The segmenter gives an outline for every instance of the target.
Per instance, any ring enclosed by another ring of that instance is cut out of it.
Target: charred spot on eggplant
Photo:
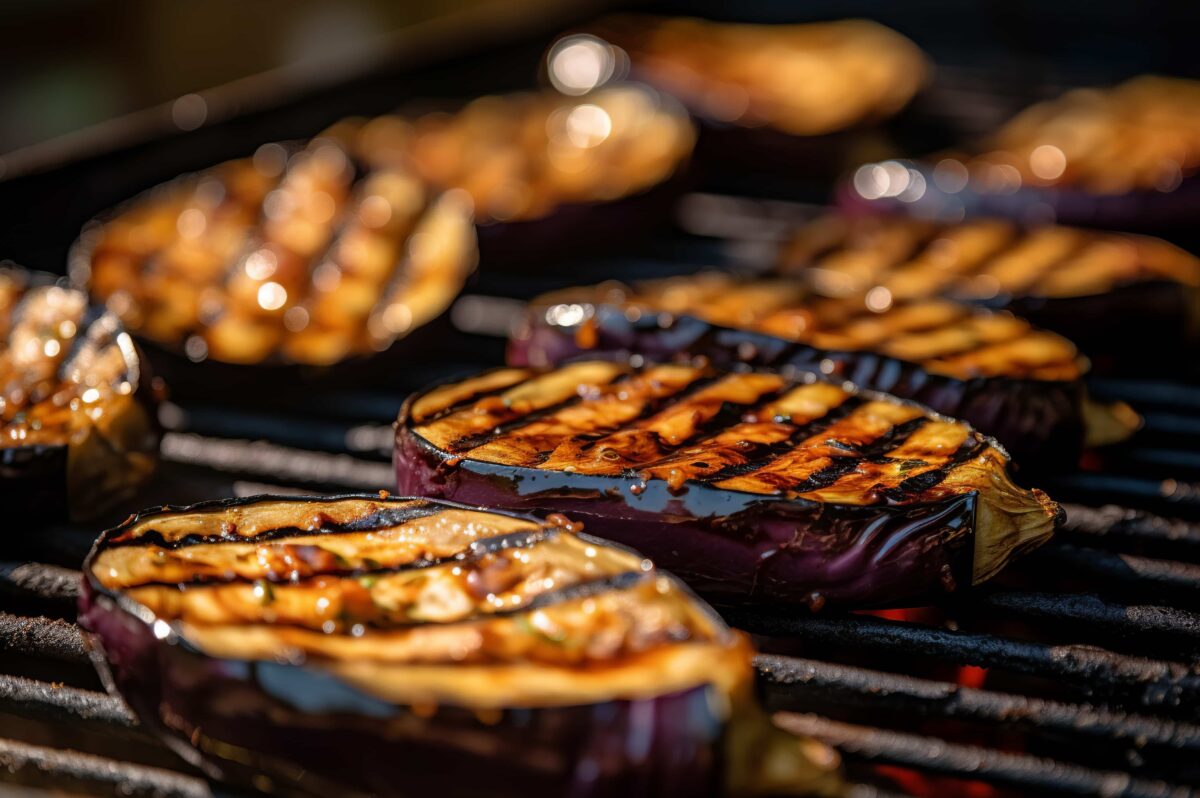
[[[1114,359],[1124,368],[1155,358],[1164,341],[1182,341],[1193,347],[1200,341],[1200,259],[1159,238],[1050,225],[1024,226],[998,218],[984,218],[949,224],[902,217],[861,217],[834,213],[819,218],[799,228],[782,250],[779,273],[800,280],[817,294],[899,304],[941,296],[1008,309],[1037,326],[1060,333],[1078,345],[1100,367]]]
[[[253,774],[286,791],[427,795],[453,773],[455,795],[623,795],[836,794],[839,780],[819,747],[774,731],[752,703],[750,645],[682,587],[635,552],[568,531],[565,519],[542,520],[421,499],[348,497],[259,497],[144,513],[103,534],[85,563],[81,621],[95,640],[97,666],[142,718],[191,760],[224,779]],[[747,779],[768,751],[777,756],[790,747],[780,780]]]
[[[371,167],[352,157],[337,126],[302,148],[268,143],[251,158],[232,161],[147,192],[86,229],[71,256],[71,277],[121,317],[131,331],[196,362],[207,358],[233,364],[286,363],[325,366],[380,351],[441,314],[458,293],[475,264],[475,240],[469,200],[459,192],[438,193],[402,164]]]
[[[966,421],[1001,440],[1021,463],[1023,454],[1040,454],[1038,465],[1045,465],[1047,451],[1058,464],[1074,461],[1085,443],[1109,443],[1133,433],[1138,417],[1125,407],[1107,408],[1089,400],[1081,379],[1088,365],[1071,342],[1010,315],[944,299],[896,300],[883,291],[844,297],[822,297],[794,279],[740,280],[718,272],[626,285],[612,283],[557,292],[534,299],[509,345],[509,361],[516,365],[554,365],[585,353],[624,352],[662,361],[701,355],[720,367],[748,364],[776,368],[786,366],[842,377],[866,388],[890,392]]]
[[[512,509],[539,507],[569,513],[594,533],[641,549],[704,594],[724,601],[761,600],[856,606],[900,603],[988,579],[1020,552],[1043,543],[1052,533],[1059,510],[1042,492],[1017,487],[1007,474],[1008,454],[967,425],[932,413],[922,406],[803,374],[751,370],[731,373],[689,364],[633,366],[611,361],[580,361],[551,370],[508,367],[410,397],[400,412],[395,457],[398,484],[403,491]]]
[[[89,308],[86,294],[57,285],[53,277],[8,268],[0,271],[0,469],[6,499],[18,518],[67,516],[78,519],[97,514],[128,497],[150,476],[156,460],[159,433],[152,412],[153,399],[138,351],[113,314],[100,314]]]

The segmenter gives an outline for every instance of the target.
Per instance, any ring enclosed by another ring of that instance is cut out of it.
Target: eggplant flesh
[[[357,158],[377,169],[404,163],[431,186],[467,193],[476,214],[480,260],[493,266],[530,270],[548,257],[568,256],[581,248],[598,249],[646,232],[669,215],[673,203],[690,183],[689,164],[697,135],[685,110],[674,100],[640,84],[608,85],[581,98],[553,92],[520,92],[479,98],[460,108],[404,115],[384,115],[359,125],[343,124],[339,135]]]
[[[469,199],[459,193],[433,191],[401,164],[369,168],[354,158],[342,141],[332,134],[317,137],[303,147],[273,143],[260,147],[254,157],[231,161],[147,191],[88,225],[70,254],[71,279],[120,316],[132,332],[193,363],[210,359],[221,364],[326,367],[373,356],[443,314],[475,266],[477,250]]]
[[[435,501],[374,496],[254,497],[144,513],[103,534],[85,563],[79,620],[90,633],[97,669],[143,720],[186,758],[214,776],[284,793],[421,796],[445,788],[448,775],[456,795],[723,795],[744,792],[743,772],[747,734],[767,751],[787,740],[794,756],[784,794],[834,794],[839,782],[819,745],[779,736],[751,704],[748,642],[639,554],[574,532],[567,518],[542,520]]]
[[[509,363],[544,367],[587,355],[634,354],[656,362],[699,356],[723,368],[747,365],[820,373],[925,404],[937,412],[963,419],[1001,441],[1018,462],[1038,467],[1075,462],[1085,443],[1111,443],[1132,433],[1138,426],[1136,415],[1123,406],[1106,407],[1092,403],[1081,380],[1087,365],[1070,342],[1004,313],[996,313],[945,300],[923,300],[872,310],[860,299],[815,299],[793,281],[737,281],[724,275],[712,274],[640,284],[635,289],[612,285],[564,291],[534,300],[509,343]],[[1114,420],[1105,430],[1085,428],[1085,410]]]
[[[874,22],[855,20],[795,25],[761,25],[712,22],[693,18],[665,18],[646,15],[621,15],[600,20],[588,30],[626,52],[637,77],[682,99],[699,118],[747,128],[767,127],[793,137],[813,137],[839,132],[891,117],[907,105],[928,77],[929,64],[917,45],[901,35]],[[558,80],[556,56],[572,43],[564,40],[551,49],[548,61],[551,81]],[[866,72],[854,66],[867,57],[881,67]],[[774,54],[769,66],[760,57],[767,48]]]
[[[608,361],[580,361],[552,371],[508,367],[410,397],[401,410],[396,436],[397,485],[403,491],[515,510],[541,508],[570,514],[598,536],[638,547],[705,596],[721,602],[763,601],[856,607],[904,604],[988,579],[1020,552],[1038,546],[1050,536],[1060,511],[1042,492],[1016,487],[1007,474],[1008,457],[1001,448],[966,425],[889,396],[802,376],[759,371],[730,373],[687,364],[634,366]]]
[[[1010,221],[988,213],[959,223],[942,223],[900,215],[868,216],[850,213],[831,213],[800,227],[782,248],[778,273],[800,280],[820,296],[863,296],[872,291],[899,303],[934,297],[945,297],[998,309],[1006,309],[1044,329],[1066,336],[1100,369],[1138,370],[1165,362],[1163,341],[1179,341],[1190,350],[1200,344],[1200,259],[1163,240],[1147,236],[1085,230],[1022,220]]]
[[[0,493],[19,519],[69,517],[77,520],[92,516],[129,497],[149,476],[155,465],[158,443],[153,394],[138,351],[113,314],[100,314],[89,308],[85,294],[53,284],[54,277],[11,270],[0,273],[0,422]]]

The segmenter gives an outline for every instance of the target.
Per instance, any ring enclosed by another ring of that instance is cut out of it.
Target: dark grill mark
[[[939,467],[904,479],[896,486],[879,490],[879,494],[888,501],[899,503],[913,495],[917,495],[939,484],[958,466],[980,455],[988,446],[987,441],[972,432],[946,463]]]
[[[895,449],[905,440],[929,421],[927,417],[922,416],[894,426],[873,442],[861,447],[853,447],[862,453],[857,456],[838,457],[834,463],[814,473],[801,482],[792,486],[788,489],[798,493],[804,493],[832,486],[843,476],[856,470],[861,463],[869,461],[885,460],[887,453]]]
[[[453,414],[468,408],[475,403],[483,399],[496,396],[519,385],[528,380],[528,378],[510,384],[485,390],[479,391],[447,407],[419,418],[411,417],[411,423],[424,425],[438,421]]]
[[[413,503],[404,506],[383,509],[344,524],[331,523],[312,530],[289,526],[264,531],[254,536],[241,536],[234,532],[228,535],[199,535],[191,534],[174,541],[165,539],[161,532],[152,528],[137,537],[123,536],[112,539],[106,545],[106,549],[137,545],[146,545],[171,550],[184,548],[199,544],[250,543],[269,542],[293,537],[374,531],[393,527],[414,520],[441,514],[445,509],[431,504]],[[320,514],[321,503],[313,503],[313,514]]]
[[[752,473],[768,465],[782,454],[795,448],[798,443],[821,432],[848,415],[863,404],[864,400],[860,396],[852,395],[823,416],[796,427],[787,439],[776,443],[758,447],[754,455],[744,463],[728,466],[698,481],[705,483],[712,483]]]
[[[447,446],[447,450],[456,454],[464,453],[496,438],[522,428],[536,421],[550,416],[566,408],[581,403],[587,397],[577,391],[562,401],[543,408],[535,410],[497,425],[492,430],[456,439]],[[615,385],[628,380],[633,373],[628,372],[617,375],[613,380],[600,387]],[[509,389],[518,387],[530,381],[531,378],[513,385]]]
[[[288,584],[303,585],[322,577],[356,578],[366,576],[385,576],[391,574],[425,569],[453,563],[472,563],[484,557],[507,549],[529,547],[556,536],[559,530],[548,528],[540,528],[527,531],[510,533],[474,541],[464,550],[445,557],[415,560],[406,564],[361,568],[353,568],[339,562],[336,567],[315,569],[298,580],[288,573],[267,572],[264,576],[252,579],[234,574],[197,574],[187,582],[155,581],[142,582],[122,588],[126,590],[135,588],[156,586],[183,589],[196,586],[214,585],[253,584],[258,581],[265,581],[274,584]]]
[[[720,379],[722,375],[711,373],[703,373],[676,393],[655,398],[647,402],[637,415],[618,426],[603,427],[565,437],[557,441],[555,448],[568,443],[577,443],[577,452],[582,453],[590,451],[601,441],[610,435],[624,431],[660,412],[670,405],[683,402],[692,396]],[[540,456],[539,464],[549,458],[555,449],[539,452]]]

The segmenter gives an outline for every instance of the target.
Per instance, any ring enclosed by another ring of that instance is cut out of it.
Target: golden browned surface
[[[428,403],[412,422],[414,433],[455,458],[579,474],[663,479],[679,490],[691,483],[744,492],[849,504],[917,502],[955,492],[990,489],[989,478],[1001,478],[1006,457],[964,423],[932,417],[918,407],[888,397],[866,398],[825,382],[802,383],[768,371],[724,374],[684,364],[638,368],[602,361],[575,363],[550,372],[526,371],[526,380],[506,389],[475,396],[444,393],[447,400],[435,406]],[[920,480],[918,488],[906,479],[937,471],[938,480]],[[949,480],[955,472],[972,476],[968,480]]]
[[[1200,287],[1200,259],[1160,239],[1047,225],[1024,230],[1012,223],[992,218],[945,225],[900,217],[852,218],[831,213],[801,227],[782,251],[781,273],[802,278],[806,285],[821,295],[896,304],[945,295],[984,300],[999,296],[1071,297],[1105,293],[1140,280],[1167,280]]]
[[[213,656],[252,659],[308,659],[369,692],[397,701],[456,702],[479,708],[580,702],[660,694],[709,682],[727,690],[743,685],[748,669],[748,650],[743,639],[726,631],[671,582],[634,554],[589,543],[555,526],[478,511],[441,508],[421,501],[397,502],[349,499],[330,502],[269,500],[232,507],[146,517],[108,541],[91,564],[91,575],[106,589],[122,592]],[[516,535],[516,545],[487,545],[490,539]]]
[[[39,445],[64,445],[83,438],[93,426],[102,425],[129,401],[135,386],[129,380],[138,378],[128,373],[127,353],[107,332],[112,320],[100,324],[86,344],[79,343],[89,334],[85,319],[87,304],[85,294],[55,286],[29,288],[25,278],[16,272],[0,272],[0,448]]]
[[[799,281],[789,279],[742,281],[715,272],[625,286],[611,284],[550,294],[535,300],[532,312],[544,314],[548,324],[558,318],[555,307],[564,303],[610,304],[623,309],[629,314],[652,312],[694,316],[718,325],[758,332],[832,351],[869,351],[919,364],[925,371],[957,378],[1002,377],[1073,381],[1081,375],[1081,361],[1073,344],[1059,335],[1031,328],[1028,323],[1005,312],[991,312],[944,299],[916,299],[908,302],[882,301],[879,294],[835,298],[816,295]]]
[[[612,87],[577,98],[546,92],[483,97],[454,113],[430,113],[414,118],[383,115],[344,135],[356,152],[368,163],[383,165],[403,164],[435,186],[463,188],[471,197],[481,220],[518,221],[544,217],[560,204],[608,201],[643,191],[669,178],[691,154],[695,133],[684,112],[669,107],[663,99],[637,87]]]
[[[907,104],[926,79],[930,68],[922,52],[907,38],[874,22],[855,20],[797,25],[758,25],[709,22],[699,19],[632,16],[602,20],[594,32],[628,51],[637,72],[676,95],[709,118],[752,126],[768,125],[793,135],[818,135],[889,117]]]
[[[71,273],[120,316],[129,328],[170,347],[183,347],[190,358],[253,364],[273,356],[293,362],[323,364],[378,350],[441,313],[456,296],[474,263],[475,246],[469,200],[460,193],[434,194],[409,169],[383,167],[360,174],[340,144],[331,137],[320,137],[294,154],[280,145],[264,145],[253,158],[230,162],[147,194],[100,227],[85,231]]]
[[[1041,544],[1051,535],[1058,506],[1040,491],[1020,488],[1008,477],[1008,456],[964,423],[930,415],[916,406],[885,396],[862,396],[827,382],[802,382],[770,372],[723,373],[688,365],[653,365],[639,368],[598,361],[573,363],[556,370],[507,369],[499,382],[484,375],[416,397],[405,420],[412,433],[442,451],[452,467],[465,460],[562,473],[627,479],[635,496],[648,480],[662,480],[672,492],[682,495],[694,487],[839,505],[905,505],[976,494],[974,581],[987,580],[1018,551]]]
[[[959,158],[981,190],[1009,191],[1020,185],[1077,187],[1096,194],[1113,195],[1135,190],[1169,192],[1200,169],[1200,81],[1144,75],[1106,89],[1078,89],[1026,109],[1002,127],[987,144],[983,153]]]

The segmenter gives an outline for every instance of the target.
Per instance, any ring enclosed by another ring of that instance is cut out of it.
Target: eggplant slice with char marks
[[[588,31],[625,51],[634,75],[678,97],[703,120],[749,128],[769,127],[791,136],[819,136],[861,126],[894,116],[910,102],[928,78],[931,67],[921,50],[903,35],[869,20],[850,20],[792,25],[733,24],[690,18],[668,18],[634,14],[603,18]],[[571,81],[569,53],[557,65],[552,48],[549,65],[551,81]],[[596,51],[595,39],[579,48],[590,53]],[[610,68],[620,66],[616,53],[610,55]],[[568,39],[562,47],[579,42]]]
[[[822,298],[795,280],[741,280],[718,272],[625,286],[612,283],[557,292],[534,299],[509,346],[509,362],[515,365],[551,366],[590,353],[634,354],[661,361],[701,355],[720,367],[748,364],[774,368],[788,366],[847,379],[857,385],[921,402],[938,412],[963,419],[1003,442],[1019,464],[1029,463],[1035,468],[1074,463],[1084,445],[1110,444],[1133,433],[1140,420],[1126,405],[1101,405],[1090,400],[1082,380],[1088,365],[1071,342],[1053,333],[1038,330],[1014,316],[943,299],[917,299],[897,303],[877,292],[864,297]]]
[[[994,217],[950,224],[900,217],[867,217],[830,213],[800,227],[782,249],[779,274],[801,280],[818,295],[900,304],[938,296],[1008,309],[1036,326],[1059,333],[1074,342],[1100,368],[1144,369],[1165,364],[1175,370],[1180,345],[1192,352],[1200,342],[1200,259],[1158,238],[1050,225],[1023,226]]]
[[[753,702],[749,642],[640,554],[577,533],[565,517],[538,519],[422,499],[343,497],[255,497],[144,513],[103,534],[85,563],[80,622],[91,632],[97,667],[144,721],[186,757],[220,778],[248,778],[282,792],[423,796],[453,785],[454,795],[836,795],[841,790],[833,754],[826,747],[776,731]]]
[[[359,158],[377,166],[402,165],[435,186],[461,189],[469,194],[475,208],[481,260],[492,267],[535,269],[548,257],[575,255],[644,234],[667,217],[689,181],[688,169],[697,134],[685,109],[670,96],[660,95],[644,84],[608,85],[579,97],[551,91],[509,93],[478,98],[453,111],[383,116],[366,121],[346,139]]]
[[[88,307],[86,294],[54,284],[54,277],[9,269],[0,271],[0,471],[4,497],[19,519],[67,517],[79,519],[94,515],[129,497],[150,475],[157,459],[158,433],[148,375],[142,373],[142,360],[131,339],[112,314],[99,314]]]
[[[947,152],[913,163],[890,162],[863,165],[852,184],[843,186],[842,197],[849,205],[918,215],[923,218],[994,215],[1026,221],[1051,219],[1102,228],[1190,232],[1200,191],[1200,80],[1143,74],[1108,88],[1074,89],[1057,98],[1029,106],[968,152]]]
[[[1019,553],[1043,543],[1051,535],[1060,511],[1041,491],[1021,489],[1008,477],[1006,452],[968,426],[893,397],[801,375],[761,371],[728,372],[686,364],[633,366],[610,361],[581,361],[552,370],[507,367],[410,397],[399,414],[395,460],[399,488],[405,492],[510,509],[542,508],[571,514],[596,535],[637,547],[705,595],[721,601],[763,601],[868,606],[900,604],[987,580]]]
[[[193,361],[209,359],[232,364],[276,363],[326,366],[379,352],[444,313],[475,266],[476,246],[470,200],[461,192],[436,193],[406,167],[397,164],[368,168],[353,156],[343,139],[349,132],[337,126],[302,147],[267,144],[252,157],[228,162],[145,193],[86,228],[71,255],[71,278],[119,315],[133,332]]]

